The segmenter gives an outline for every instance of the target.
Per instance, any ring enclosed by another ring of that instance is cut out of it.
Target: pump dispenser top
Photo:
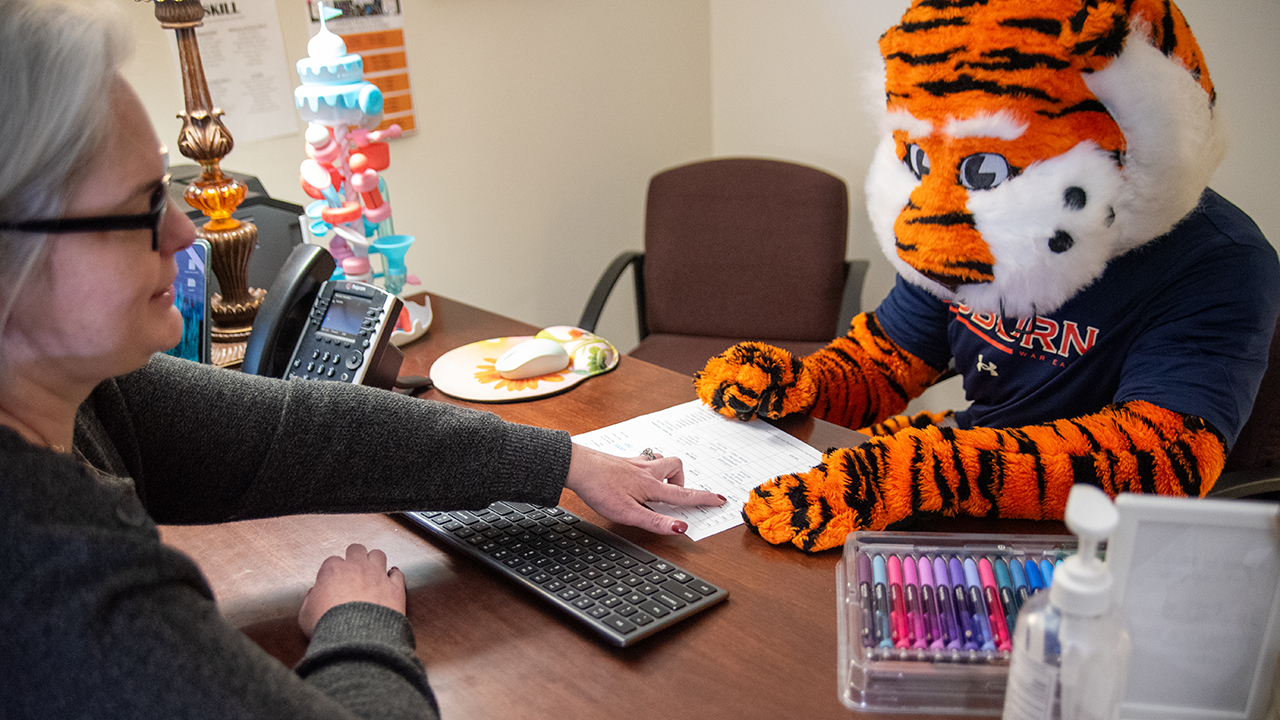
[[[1111,499],[1100,489],[1092,485],[1075,484],[1070,491],[1065,511],[1065,521],[1069,530],[1078,537],[1078,552],[1064,560],[1060,568],[1055,571],[1050,589],[1050,602],[1066,613],[1089,617],[1101,615],[1109,609],[1111,601],[1112,578],[1109,567],[1097,557],[1099,544],[1111,535],[1118,523],[1118,513]]]

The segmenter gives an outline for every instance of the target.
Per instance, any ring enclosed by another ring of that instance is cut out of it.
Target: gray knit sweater
[[[203,523],[305,512],[363,512],[434,508],[478,508],[498,498],[554,505],[568,470],[570,446],[567,434],[505,423],[490,415],[343,384],[303,381],[281,382],[223,371],[158,355],[143,370],[103,383],[80,410],[75,447],[96,471],[70,457],[31,445],[0,426],[0,718],[37,718],[431,718],[438,713],[404,615],[364,602],[338,606],[321,618],[304,659],[291,672],[220,619],[207,584],[192,560],[160,543],[155,523]]]

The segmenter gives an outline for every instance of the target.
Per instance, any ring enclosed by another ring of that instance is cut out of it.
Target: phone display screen
[[[346,338],[354,338],[358,335],[370,305],[370,299],[344,293],[334,292],[331,303],[325,314],[320,327],[320,331]]]

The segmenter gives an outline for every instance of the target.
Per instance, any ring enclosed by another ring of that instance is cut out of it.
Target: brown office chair
[[[748,158],[720,158],[691,163],[662,171],[651,179],[647,194],[644,251],[620,253],[600,277],[578,326],[593,331],[610,292],[626,267],[633,267],[640,344],[627,354],[690,375],[702,369],[708,359],[742,340],[760,340],[805,356],[844,332],[844,326],[857,310],[867,261],[845,262],[848,221],[848,191],[842,179],[815,168],[777,160]]]
[[[1252,411],[1227,459],[1224,472],[1208,496],[1213,497],[1280,499],[1280,322],[1270,344],[1268,367],[1263,377]]]

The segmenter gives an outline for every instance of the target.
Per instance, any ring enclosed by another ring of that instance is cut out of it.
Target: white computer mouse
[[[539,376],[564,370],[571,362],[570,357],[562,344],[551,339],[535,338],[520,343],[503,353],[496,361],[494,365],[495,370],[504,378],[513,380]]]

